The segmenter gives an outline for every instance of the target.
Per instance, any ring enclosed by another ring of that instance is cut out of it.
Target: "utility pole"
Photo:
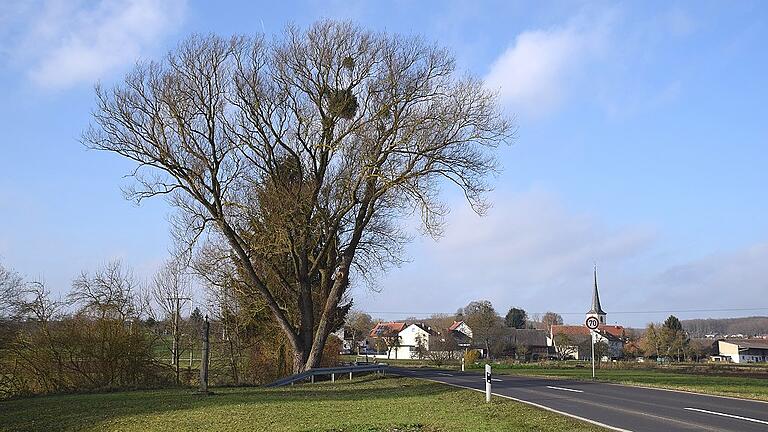
[[[180,333],[179,329],[180,325],[180,319],[181,307],[180,300],[191,300],[191,298],[185,297],[173,296],[166,299],[174,305],[173,312],[173,323],[172,360],[172,364],[175,370],[176,383],[179,384],[180,380]]]
[[[200,384],[199,393],[204,394],[208,394],[208,369],[209,347],[209,329],[210,329],[208,317],[206,314],[203,329],[202,340],[202,351],[200,373]]]

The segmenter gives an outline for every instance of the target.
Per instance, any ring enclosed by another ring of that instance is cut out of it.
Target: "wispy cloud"
[[[768,268],[765,264],[768,260],[768,243],[762,242],[736,250],[712,254],[683,264],[670,267],[651,280],[650,296],[673,305],[688,305],[688,308],[768,308],[766,296],[768,289]]]
[[[130,0],[126,1],[102,0],[95,3],[50,0],[43,3],[35,12],[28,14],[25,20],[17,23],[25,28],[20,36],[18,58],[26,65],[28,78],[41,88],[60,89],[83,83],[91,83],[134,62],[141,56],[159,47],[164,37],[180,28],[186,7],[186,0]]]
[[[616,13],[611,12],[598,15],[581,14],[562,26],[545,29],[528,30],[519,34],[511,45],[494,61],[486,78],[489,87],[498,91],[503,102],[516,112],[531,116],[543,115],[558,107],[568,90],[566,83],[571,80],[571,76],[579,71],[582,66],[596,58],[607,47],[616,19]]]
[[[628,225],[612,227],[597,215],[570,210],[557,195],[538,188],[520,194],[499,194],[493,198],[497,204],[486,217],[480,218],[468,209],[461,209],[452,214],[444,237],[439,243],[426,239],[417,243],[412,251],[417,257],[401,269],[391,272],[381,283],[382,293],[371,293],[359,288],[354,292],[359,307],[368,311],[403,312],[399,314],[380,314],[382,318],[402,318],[422,312],[451,312],[472,300],[489,299],[502,312],[512,306],[522,307],[530,312],[557,311],[569,322],[580,322],[591,301],[592,263],[597,262],[600,275],[601,297],[610,322],[640,327],[647,323],[662,320],[675,310],[767,308],[765,294],[768,290],[768,243],[762,242],[727,252],[712,252],[697,258],[670,255],[665,236],[652,225]],[[676,313],[680,318],[764,314],[764,310]]]
[[[486,217],[480,218],[469,209],[463,208],[452,214],[443,239],[438,242],[425,240],[414,247],[419,257],[401,269],[392,272],[382,283],[382,294],[374,294],[357,291],[361,306],[376,311],[411,311],[450,312],[472,300],[480,298],[490,299],[500,309],[515,305],[522,306],[531,311],[552,310],[562,311],[587,309],[589,300],[592,265],[596,260],[607,272],[609,281],[631,266],[634,259],[647,253],[658,239],[654,228],[647,226],[608,227],[594,215],[576,212],[564,206],[557,195],[538,189],[518,194],[499,194],[494,197],[495,206]]]

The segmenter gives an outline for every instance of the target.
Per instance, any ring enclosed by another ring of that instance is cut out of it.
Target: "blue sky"
[[[407,252],[411,262],[383,277],[376,288],[360,286],[354,289],[357,306],[385,318],[397,318],[415,312],[451,312],[473,299],[488,298],[501,310],[516,305],[533,312],[558,311],[574,323],[588,307],[593,261],[599,264],[603,302],[609,321],[632,325],[663,319],[668,313],[619,313],[663,310],[768,308],[768,202],[765,190],[768,180],[768,7],[765,2],[381,2],[226,2],[137,0],[133,1],[47,1],[3,2],[0,11],[0,260],[31,278],[44,279],[54,291],[64,292],[79,270],[92,269],[109,259],[122,258],[144,278],[167,256],[169,207],[159,199],[137,207],[121,198],[130,164],[112,155],[85,150],[77,139],[89,122],[95,81],[116,82],[138,58],[158,58],[188,33],[278,33],[288,21],[304,26],[322,17],[350,19],[372,29],[421,35],[453,50],[460,68],[486,79],[489,86],[498,90],[505,110],[516,117],[519,138],[499,153],[505,171],[495,180],[494,207],[486,218],[476,217],[451,190],[445,196],[454,208],[441,241],[417,237]],[[766,315],[767,310],[677,313],[681,317]]]

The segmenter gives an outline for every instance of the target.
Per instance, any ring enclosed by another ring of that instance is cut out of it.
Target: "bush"
[[[468,350],[464,355],[464,357],[465,365],[470,366],[477,362],[480,357],[480,352],[477,350],[472,349],[474,350]]]
[[[76,316],[48,322],[30,323],[22,328],[3,351],[0,360],[0,369],[8,372],[4,376],[4,382],[0,390],[4,397],[50,393],[156,387],[169,385],[173,381],[169,369],[159,364],[154,360],[152,351],[153,339],[147,331],[137,325],[133,326],[116,319],[94,319]]]

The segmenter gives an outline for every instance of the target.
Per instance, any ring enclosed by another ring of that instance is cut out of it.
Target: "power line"
[[[631,314],[646,314],[669,313],[688,313],[711,312],[768,311],[768,307],[758,307],[756,308],[730,308],[708,309],[688,309],[666,310],[625,311],[609,311],[610,315]],[[364,313],[382,315],[410,315],[419,316],[430,315],[452,315],[456,312],[403,311],[378,311],[360,310]],[[585,312],[555,312],[561,315],[584,315]],[[529,315],[539,314],[542,315],[547,312],[528,312]],[[550,313],[555,311],[546,311]]]

